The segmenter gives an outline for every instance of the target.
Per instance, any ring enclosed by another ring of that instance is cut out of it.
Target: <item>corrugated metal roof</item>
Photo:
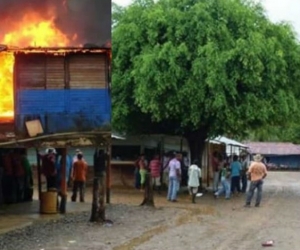
[[[11,47],[6,45],[0,44],[0,52],[4,51],[16,53],[20,52],[29,53],[48,53],[46,54],[52,53],[65,52],[63,53],[77,52],[81,52],[85,53],[89,52],[98,53],[109,52],[111,49],[107,47],[96,47],[98,46],[92,47],[78,47],[80,46],[74,47]]]
[[[113,133],[111,134],[111,138],[119,140],[126,140],[126,138]]]
[[[219,144],[223,144],[235,146],[243,148],[247,148],[247,145],[243,144],[239,142],[223,136],[218,136],[220,137],[217,137],[211,140],[208,140],[212,143]]]
[[[271,155],[300,155],[300,148],[299,146],[292,143],[286,143],[278,142],[280,143],[274,142],[246,142],[248,143],[244,143],[249,147],[249,151],[254,154]]]

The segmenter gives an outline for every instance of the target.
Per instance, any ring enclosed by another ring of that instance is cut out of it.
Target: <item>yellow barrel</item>
[[[47,192],[43,192],[41,193],[40,208],[40,213],[43,214],[55,214],[58,212],[57,209],[57,192],[56,190],[54,191],[55,190]]]

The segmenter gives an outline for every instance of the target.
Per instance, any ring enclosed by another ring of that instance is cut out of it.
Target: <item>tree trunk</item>
[[[154,199],[153,188],[151,184],[152,184],[152,179],[150,173],[147,173],[146,176],[145,184],[144,199],[140,206],[145,206],[143,205],[150,206],[154,207]]]
[[[90,221],[93,222],[105,222],[105,206],[104,202],[105,196],[105,176],[103,173],[102,175],[94,178],[93,187],[93,198],[91,216]]]
[[[202,155],[205,148],[205,145],[207,137],[208,134],[206,130],[198,129],[200,130],[198,130],[191,132],[185,134],[185,138],[186,138],[189,145],[190,150],[191,154],[191,159],[192,163],[196,158],[199,162],[199,166],[202,167]]]
[[[100,176],[99,181],[100,181],[99,190],[99,203],[98,216],[98,220],[100,219],[103,223],[105,220],[105,175],[104,173]]]
[[[191,154],[191,164],[196,158],[198,161],[199,167],[202,168],[202,162],[203,152],[205,148],[206,141],[208,133],[204,130],[200,130],[199,128],[199,130],[189,133],[188,132],[185,136],[189,145],[190,150]],[[198,191],[203,192],[203,178],[200,178],[200,186],[198,189]]]
[[[92,208],[90,221],[93,222],[97,221],[98,202],[99,192],[99,178],[96,178],[95,176],[93,183],[93,197]]]

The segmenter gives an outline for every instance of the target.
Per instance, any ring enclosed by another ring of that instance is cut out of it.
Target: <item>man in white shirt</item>
[[[181,173],[181,165],[179,160],[180,158],[180,154],[176,154],[176,155],[169,163],[169,167],[168,165],[169,171],[169,178],[168,193],[167,198],[169,201],[176,202],[177,200],[178,183],[180,179]]]
[[[201,170],[198,166],[198,160],[194,160],[192,165],[189,167],[188,172],[188,184],[189,190],[192,196],[192,203],[196,203],[195,198],[196,200],[196,195],[198,191],[199,185],[200,187]]]

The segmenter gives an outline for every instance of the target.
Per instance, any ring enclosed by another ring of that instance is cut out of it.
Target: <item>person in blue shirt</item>
[[[241,191],[240,182],[240,178],[242,167],[241,163],[238,160],[238,156],[234,154],[232,163],[230,164],[231,174],[231,193],[234,194],[236,190],[239,194]]]

